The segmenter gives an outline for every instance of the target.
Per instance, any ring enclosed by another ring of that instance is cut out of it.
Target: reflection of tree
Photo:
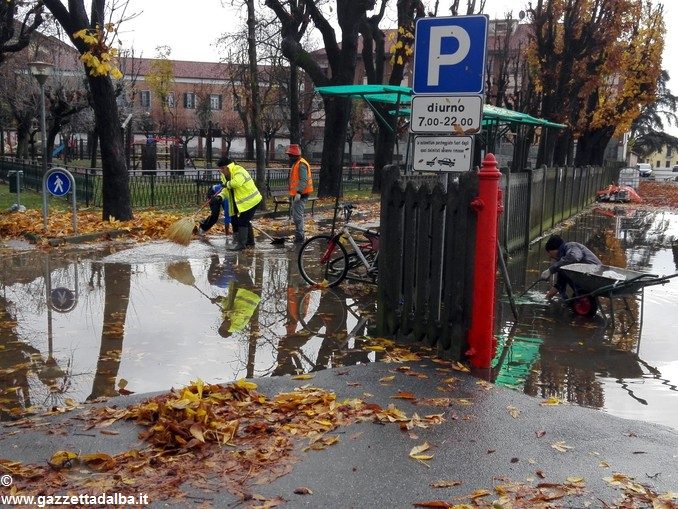
[[[55,359],[51,355],[51,350],[46,360],[38,349],[20,340],[16,330],[16,318],[9,312],[9,302],[0,296],[0,350],[2,354],[0,358],[0,421],[10,418],[21,416],[22,412],[30,407],[36,399],[42,400],[39,404],[43,405],[49,402],[49,407],[56,405],[58,399],[71,388],[71,374],[69,369],[62,370]],[[48,393],[42,398],[46,387]],[[41,384],[36,384],[36,376]],[[36,391],[40,397],[36,397]],[[68,365],[70,369],[70,360]]]
[[[104,265],[104,274],[105,296],[101,342],[96,371],[93,381],[92,391],[86,400],[92,400],[102,396],[112,396],[117,395],[115,384],[121,362],[126,316],[129,299],[131,282],[131,265],[114,263]]]

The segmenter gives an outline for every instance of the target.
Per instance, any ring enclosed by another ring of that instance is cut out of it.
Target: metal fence
[[[195,169],[146,171],[133,170],[128,174],[132,208],[160,207],[158,208],[187,207],[202,204],[209,186],[220,181],[218,169]],[[102,170],[64,165],[59,165],[65,168],[74,176],[76,183],[76,198],[78,202],[87,206],[102,207]],[[28,161],[4,157],[0,159],[0,179],[9,183],[11,172],[23,171],[23,188],[41,191],[42,183],[42,166],[35,161]],[[374,176],[373,167],[345,167],[342,182],[344,192],[371,189]],[[266,168],[267,191],[287,190],[288,168]],[[319,181],[319,168],[312,171],[316,188]]]
[[[595,201],[597,191],[612,182],[617,182],[619,178],[619,168],[606,168],[585,166],[581,168],[568,167],[554,168],[541,168],[515,173],[502,173],[502,184],[505,210],[500,219],[500,241],[507,252],[511,252],[528,246],[530,242],[558,223],[573,216]]]

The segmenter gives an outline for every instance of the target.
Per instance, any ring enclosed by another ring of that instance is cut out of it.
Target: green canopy
[[[376,102],[397,105],[397,109],[389,111],[393,114],[404,115],[410,115],[412,110],[407,107],[411,104],[412,89],[409,87],[389,85],[343,85],[335,86],[316,87],[316,91],[322,95],[349,97],[359,97],[365,100],[375,113],[385,124],[390,126],[381,116],[371,103]],[[491,105],[483,105],[483,126],[503,124],[519,124],[541,126],[563,129],[565,125],[534,117],[525,113],[515,111]]]

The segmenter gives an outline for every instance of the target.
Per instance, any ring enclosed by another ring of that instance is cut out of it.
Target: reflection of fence
[[[464,349],[470,316],[467,304],[470,300],[473,268],[476,216],[470,209],[470,203],[477,193],[477,179],[474,173],[463,174],[458,180],[448,179],[447,190],[437,183],[437,176],[407,180],[399,176],[397,167],[392,167],[385,171],[381,202],[381,245],[379,259],[379,296],[377,324],[382,334],[404,336],[413,335],[416,340],[426,340],[429,344],[437,346],[439,353],[449,358],[459,359]]]
[[[505,191],[505,211],[501,218],[500,237],[503,246],[510,252],[528,245],[530,241],[536,238],[559,222],[572,217],[594,201],[598,190],[617,180],[619,175],[619,168],[587,167],[580,168],[565,167],[561,168],[542,168],[503,175],[502,187]]]

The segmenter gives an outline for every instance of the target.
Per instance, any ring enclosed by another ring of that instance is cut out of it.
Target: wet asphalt
[[[377,363],[319,371],[311,381],[294,381],[289,376],[257,379],[258,391],[270,396],[307,384],[336,392],[337,399],[358,398],[386,407],[393,403],[409,416],[444,413],[444,423],[404,433],[397,424],[362,423],[336,429],[338,443],[320,451],[303,452],[304,440],[297,442],[297,462],[292,472],[267,485],[251,486],[252,493],[270,499],[281,497],[285,507],[371,508],[376,507],[411,507],[418,502],[438,500],[462,504],[476,490],[489,490],[492,494],[475,499],[477,504],[490,504],[499,497],[493,487],[517,482],[533,488],[540,483],[566,483],[569,477],[583,478],[583,494],[555,500],[548,507],[619,507],[624,496],[623,488],[612,486],[603,479],[619,472],[659,493],[678,491],[678,433],[667,427],[614,417],[595,410],[567,404],[544,406],[541,400],[511,390],[486,384],[468,373],[452,371],[427,359],[403,364]],[[49,420],[39,419],[44,425],[27,429],[1,427],[0,458],[42,465],[58,450],[117,453],[141,446],[138,434],[141,428],[131,423],[115,423],[116,436],[83,431],[87,423],[77,418],[79,410],[53,419],[70,421],[65,436],[50,434]],[[185,491],[195,497],[181,501],[153,500],[150,507],[192,507],[200,500],[214,507],[251,507],[217,485],[216,492],[202,493],[185,484]],[[469,399],[470,405],[452,405],[444,408],[419,405],[393,397],[397,391],[413,392],[417,399],[446,397]],[[409,458],[410,449],[427,441],[434,459],[423,462]],[[149,395],[135,395],[111,399],[106,405],[127,405],[145,399]],[[435,488],[430,485],[438,480],[455,480],[460,484],[449,488]],[[441,382],[453,376],[457,379],[451,392],[440,392]],[[394,369],[405,366],[422,376],[408,376]],[[300,495],[293,493],[299,487],[308,487],[313,494]],[[391,385],[380,383],[381,378],[396,374]],[[567,447],[562,453],[552,446],[558,443]]]

